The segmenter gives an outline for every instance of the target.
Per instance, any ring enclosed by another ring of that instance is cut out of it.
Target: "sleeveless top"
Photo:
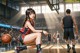
[[[73,28],[73,23],[72,16],[66,16],[63,18],[63,22],[64,28]]]
[[[33,32],[31,30],[28,26],[28,28],[24,27],[20,29],[20,31],[22,34],[22,39],[24,39],[25,35],[27,35]],[[28,20],[34,28],[34,21],[33,20],[29,21],[31,20]]]

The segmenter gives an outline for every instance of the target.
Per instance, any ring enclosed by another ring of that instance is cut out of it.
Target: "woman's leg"
[[[36,42],[37,52],[38,53],[42,52],[41,51],[41,33],[31,33],[33,34],[29,34],[25,36],[23,40],[24,44],[28,44],[34,42],[35,41]],[[21,48],[20,46],[18,51],[17,49],[17,53],[20,53],[18,52],[26,48],[26,46],[21,46]]]
[[[26,35],[23,41],[25,44],[31,43],[31,42],[35,41],[37,46],[37,44],[41,44],[41,33],[31,33],[33,34]]]
[[[26,35],[23,41],[24,41],[25,45],[26,44],[30,43],[34,41],[36,42],[37,52],[37,53],[41,53],[41,33],[31,33],[33,34]]]

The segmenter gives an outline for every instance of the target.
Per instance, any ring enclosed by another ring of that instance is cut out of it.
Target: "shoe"
[[[37,53],[42,53],[41,49],[40,51],[37,51]]]
[[[41,51],[37,53],[43,53]]]
[[[76,53],[76,51],[74,47],[72,47],[73,53]]]
[[[22,46],[20,47],[16,47],[15,49],[15,53],[18,53],[23,50],[26,50],[28,48],[26,46]]]
[[[19,53],[19,47],[15,47],[15,53]]]
[[[42,47],[39,51],[38,49],[36,53],[42,53]]]
[[[67,49],[67,52],[70,53],[71,46],[70,48],[70,45]]]

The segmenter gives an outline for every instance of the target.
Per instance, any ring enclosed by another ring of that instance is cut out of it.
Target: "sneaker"
[[[74,47],[72,47],[73,53],[76,53],[76,51]]]
[[[15,53],[19,53],[19,47],[15,47]]]
[[[37,53],[42,53],[42,51],[38,51]]]
[[[42,53],[42,47],[39,51],[38,49],[36,53]]]
[[[19,47],[15,47],[15,53],[18,53],[23,50],[26,50],[28,48],[26,46],[23,46]]]
[[[69,53],[71,48],[70,45],[68,49],[67,47],[67,52]]]

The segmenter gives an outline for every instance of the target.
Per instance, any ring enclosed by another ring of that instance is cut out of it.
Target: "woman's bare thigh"
[[[34,42],[35,42],[36,38],[38,34],[39,33],[32,33],[30,34],[25,36],[23,42],[29,43]]]

